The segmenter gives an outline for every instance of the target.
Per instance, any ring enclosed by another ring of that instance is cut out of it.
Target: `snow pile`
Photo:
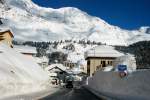
[[[149,31],[137,30],[135,30],[131,31],[122,29],[116,26],[111,25],[99,18],[88,15],[87,13],[80,10],[76,8],[70,7],[66,7],[58,9],[46,8],[40,7],[32,2],[31,0],[3,0],[6,2],[0,2],[0,17],[5,25],[10,27],[14,33],[15,35],[15,39],[23,41],[47,41],[71,39],[78,40],[82,40],[82,39],[100,42],[105,43],[111,45],[128,45],[129,43],[133,43],[138,41],[149,40],[150,40],[150,36]],[[138,37],[137,39],[135,38]]]
[[[134,56],[130,54],[128,54],[117,58],[114,63],[114,66],[117,68],[118,65],[127,65],[127,72],[130,72],[128,73],[135,71],[136,71],[136,61]]]
[[[1,43],[0,44],[0,80],[0,93],[1,97],[4,96],[8,96],[10,95],[21,94],[36,91],[38,91],[46,88],[46,86],[48,82],[48,77],[47,73],[43,71],[40,67],[40,66],[37,65],[31,57],[30,59],[23,55],[17,52],[11,48]]]
[[[150,96],[149,94],[150,92],[150,77],[149,79],[150,74],[150,70],[139,70],[127,75],[126,77],[122,78],[119,76],[118,72],[112,72],[114,71],[109,72],[97,71],[94,75],[94,76],[89,78],[88,81],[88,88],[91,88],[89,89],[94,90],[101,95],[105,95],[105,96],[109,97],[114,100],[149,100]]]

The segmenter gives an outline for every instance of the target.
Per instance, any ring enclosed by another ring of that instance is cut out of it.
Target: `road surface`
[[[79,88],[70,89],[66,89],[64,88],[57,92],[53,94],[48,96],[38,100],[103,100],[99,98],[84,88],[82,87]]]

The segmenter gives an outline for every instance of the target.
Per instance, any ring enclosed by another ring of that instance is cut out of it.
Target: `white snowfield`
[[[1,17],[4,24],[4,25],[9,26],[12,30],[15,36],[15,39],[23,41],[45,41],[62,40],[69,39],[80,40],[82,39],[94,41],[105,43],[111,45],[128,45],[135,42],[146,40],[150,40],[149,27],[142,27],[138,30],[133,30],[131,31],[122,29],[116,26],[111,25],[106,22],[100,18],[91,16],[84,12],[76,8],[70,7],[66,7],[58,9],[56,9],[40,7],[32,2],[31,0],[2,0],[4,4],[0,3],[0,19]]]
[[[36,64],[32,58],[30,58],[30,59],[9,47],[4,44],[0,43],[0,79],[0,92],[1,98],[5,96],[9,96],[14,95],[28,93],[43,90],[48,86],[48,74],[41,69],[41,67]]]

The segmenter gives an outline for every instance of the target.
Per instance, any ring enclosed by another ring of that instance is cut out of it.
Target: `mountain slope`
[[[127,45],[131,43],[144,40],[148,40],[150,39],[150,35],[148,35],[143,31],[137,31],[139,30],[131,31],[125,30],[118,28],[120,27],[110,25],[103,20],[99,18],[91,16],[84,12],[76,8],[71,7],[67,7],[58,9],[46,8],[40,7],[32,2],[31,0],[1,0],[0,5],[0,17],[3,18],[3,23],[8,26],[12,29],[15,35],[15,39],[23,41],[49,41],[58,40],[73,39],[78,40],[82,39],[95,41],[105,43],[111,45]],[[135,37],[139,36],[140,40],[135,38]],[[131,39],[136,39],[134,40]]]

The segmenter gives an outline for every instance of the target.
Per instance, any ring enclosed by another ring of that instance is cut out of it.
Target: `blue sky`
[[[41,6],[46,7],[56,8],[67,7],[76,7],[84,11],[93,16],[95,16],[99,17],[104,20],[110,24],[118,26],[125,29],[136,29],[142,26],[150,26],[150,0],[31,0],[35,3]]]

